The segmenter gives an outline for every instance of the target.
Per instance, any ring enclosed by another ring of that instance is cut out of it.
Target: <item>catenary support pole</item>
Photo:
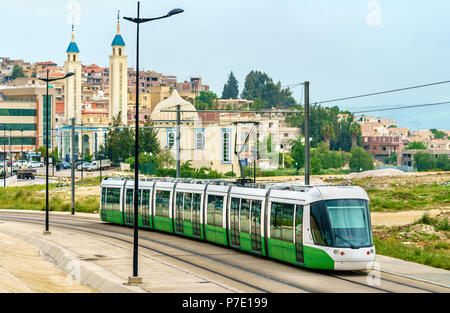
[[[305,107],[304,111],[305,117],[304,129],[305,139],[305,185],[310,185],[310,162],[309,158],[310,154],[309,153],[310,147],[309,149],[310,144],[309,140],[310,136],[310,128],[309,107],[309,81],[306,81],[304,84],[305,91],[304,95]]]
[[[74,215],[75,213],[75,162],[75,118],[72,118],[71,121],[71,172],[71,178],[72,186],[71,190],[72,194],[71,203],[71,214]]]
[[[176,157],[177,155],[176,162],[176,177],[179,178],[181,177],[181,162],[180,157],[181,159],[180,146],[180,136],[181,138],[180,132],[181,118],[180,105],[177,105],[177,115],[176,120],[177,118],[176,137],[176,146],[177,152]]]

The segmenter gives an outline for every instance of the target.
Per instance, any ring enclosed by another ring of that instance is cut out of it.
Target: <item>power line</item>
[[[367,110],[355,112],[351,112],[355,114],[357,113],[376,112],[382,111],[395,110],[409,108],[415,108],[420,107],[433,106],[446,104],[450,104],[450,101],[446,102],[443,102],[426,104],[412,105],[396,107],[387,108],[381,109]]]
[[[427,84],[414,86],[410,87],[401,88],[378,92],[349,97],[334,99],[322,101],[317,101],[314,103],[320,103],[320,104],[332,102],[340,101],[358,98],[371,96],[389,93],[413,89],[420,88],[437,85],[442,84],[450,83],[450,80],[446,80],[448,81],[444,81]]]

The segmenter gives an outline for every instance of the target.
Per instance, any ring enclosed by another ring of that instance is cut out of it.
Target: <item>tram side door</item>
[[[251,206],[251,234],[252,250],[256,252],[262,252],[261,237],[261,201],[253,200]]]
[[[176,199],[175,218],[175,230],[178,234],[179,233],[183,234],[184,231],[183,226],[183,199],[184,193],[180,192],[177,192],[176,195]]]
[[[132,189],[126,189],[125,206],[125,212],[124,221],[126,225],[133,225],[133,221],[134,207],[133,203],[134,201],[134,190]]]
[[[303,206],[301,205],[296,205],[295,226],[295,238],[296,256],[296,260],[297,262],[302,264],[304,263],[303,246],[303,234],[302,230],[303,224]]]
[[[193,196],[192,217],[193,235],[199,237],[201,236],[200,217],[201,194],[194,193]]]
[[[238,198],[232,198],[231,200],[230,215],[230,230],[231,244],[236,247],[240,247],[240,240],[239,223],[240,203],[240,199]]]

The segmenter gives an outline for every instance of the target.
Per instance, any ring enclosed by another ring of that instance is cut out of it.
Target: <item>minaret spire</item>
[[[117,22],[117,34],[120,35],[120,10],[118,11]]]
[[[75,42],[75,36],[74,29],[74,25],[72,22],[72,42]]]

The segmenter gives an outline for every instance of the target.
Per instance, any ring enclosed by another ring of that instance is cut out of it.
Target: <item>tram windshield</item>
[[[373,246],[372,241],[368,203],[367,201],[355,199],[339,199],[337,200],[331,200],[323,201],[311,204],[311,228],[313,235],[315,244],[337,247],[356,248]]]

